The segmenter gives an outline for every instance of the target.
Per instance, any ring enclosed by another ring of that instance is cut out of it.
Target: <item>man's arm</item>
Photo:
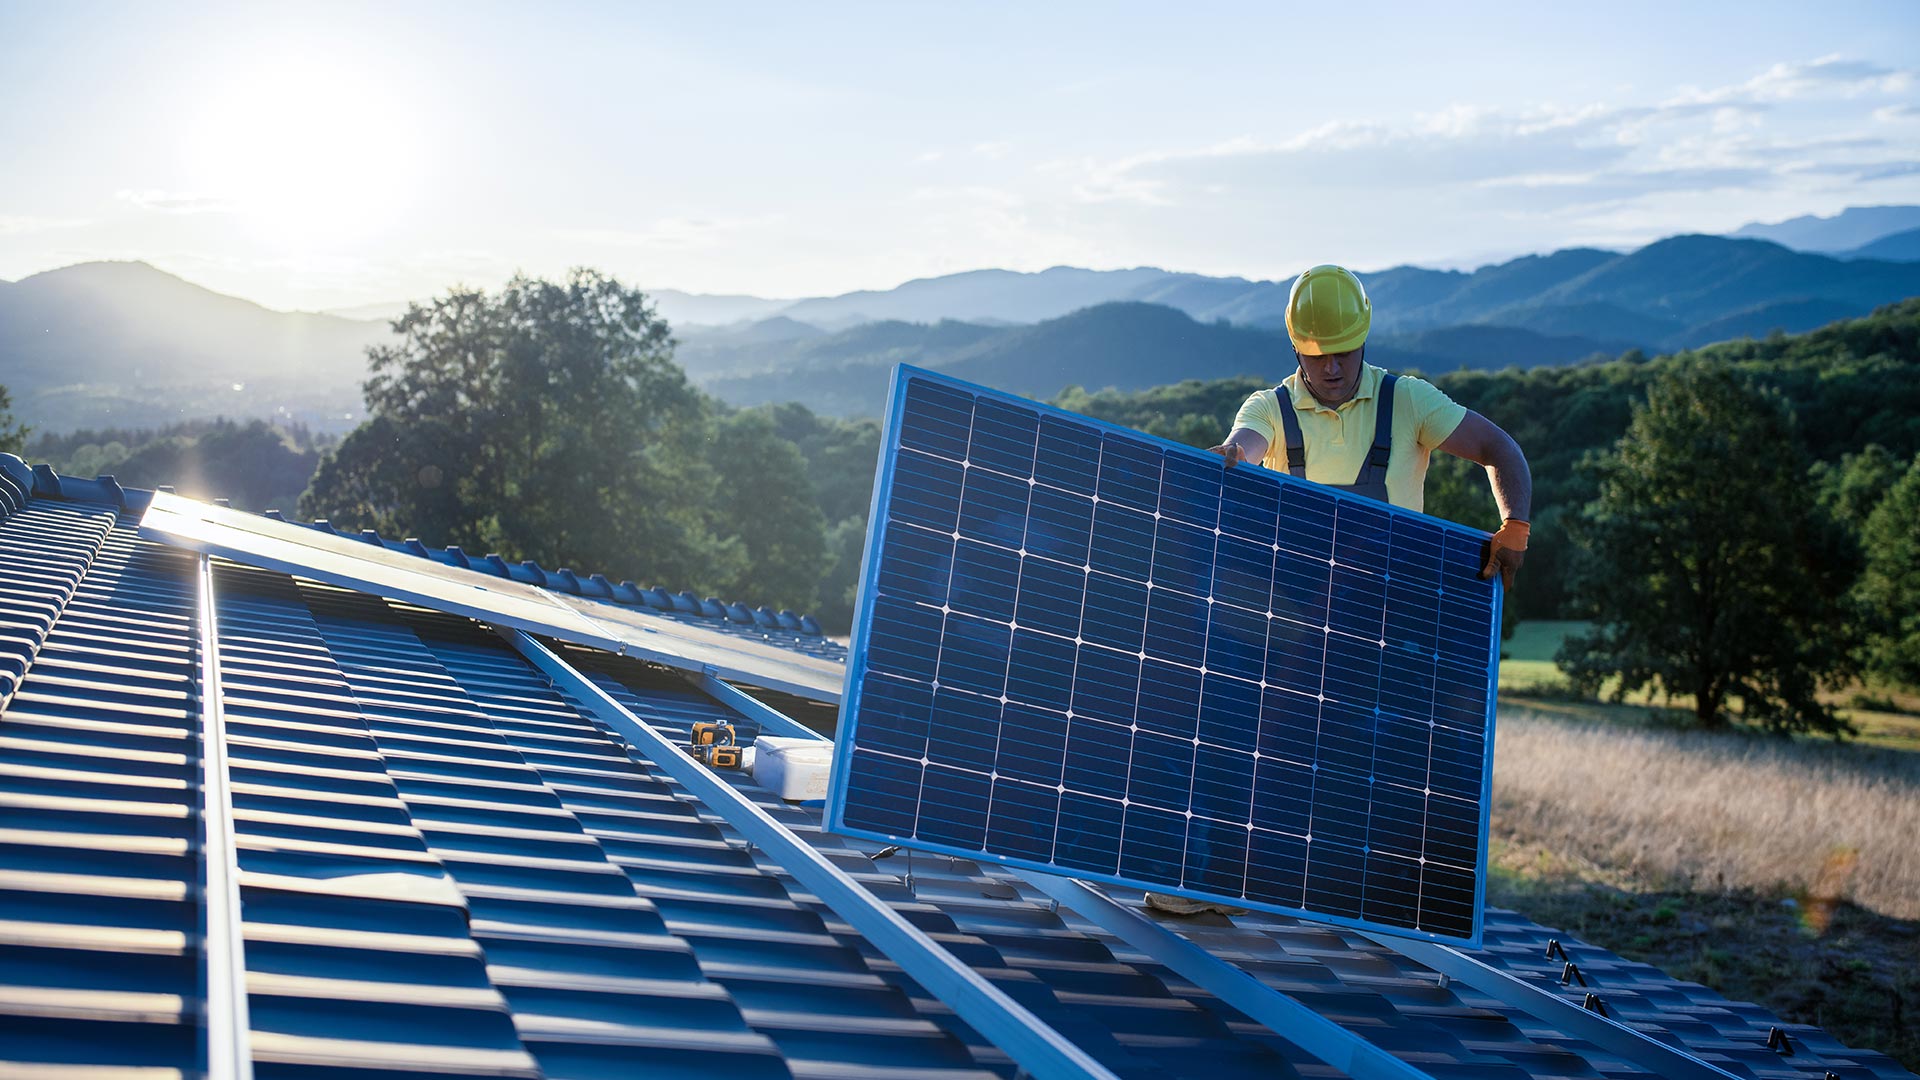
[[[1503,521],[1489,548],[1487,563],[1481,576],[1490,577],[1496,570],[1501,573],[1505,586],[1511,587],[1516,573],[1523,561],[1531,512],[1531,479],[1529,466],[1517,443],[1503,430],[1476,412],[1469,410],[1456,429],[1439,445],[1440,449],[1475,462],[1486,469],[1492,490]]]
[[[1231,467],[1243,460],[1257,465],[1264,461],[1269,447],[1268,439],[1250,429],[1242,427],[1233,430],[1222,444],[1210,448],[1211,452],[1221,455],[1226,461],[1227,466]]]

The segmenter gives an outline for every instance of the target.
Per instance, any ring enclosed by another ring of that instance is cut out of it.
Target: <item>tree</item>
[[[1867,520],[1861,534],[1866,564],[1858,588],[1869,630],[1867,647],[1870,669],[1882,677],[1911,686],[1920,686],[1920,456],[1916,456],[1897,482],[1891,486]]]
[[[9,394],[5,386],[0,385],[0,453],[19,455],[25,453],[27,438],[31,431],[27,426],[17,424],[11,412],[11,403]]]
[[[1905,462],[1875,442],[1856,452],[1844,454],[1838,463],[1818,461],[1813,468],[1813,475],[1818,485],[1817,496],[1821,506],[1838,521],[1856,530],[1861,529],[1875,508],[1899,479],[1906,467]]]
[[[576,270],[560,283],[517,277],[497,294],[460,288],[427,305],[415,305],[393,323],[400,342],[368,350],[372,375],[363,388],[369,418],[326,457],[301,503],[302,513],[503,555],[700,588],[711,587],[708,499],[712,476],[700,451],[708,419],[706,403],[673,362],[670,332],[642,293],[594,271]]]
[[[1726,725],[1728,702],[1738,699],[1746,719],[1778,732],[1809,730],[1840,734],[1851,729],[1815,696],[1823,686],[1835,686],[1854,674],[1846,594],[1851,581],[1847,539],[1818,508],[1805,451],[1781,396],[1754,388],[1721,365],[1693,364],[1671,368],[1655,380],[1615,448],[1592,464],[1600,493],[1572,525],[1579,551],[1571,578],[1574,595],[1596,620],[1592,632],[1566,641],[1557,659],[1578,690],[1594,694],[1612,678],[1614,699],[1645,688],[1694,699],[1696,721],[1709,728]]]
[[[772,606],[809,610],[815,605],[828,560],[825,522],[807,475],[807,464],[796,444],[777,435],[772,421],[763,411],[735,413],[716,420],[708,461],[717,480],[713,494],[714,531],[738,551],[723,586],[729,594]]]

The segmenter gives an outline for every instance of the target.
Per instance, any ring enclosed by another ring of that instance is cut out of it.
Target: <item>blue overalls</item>
[[[1386,475],[1391,452],[1396,375],[1384,374],[1379,385],[1372,445],[1353,483],[1345,485],[1324,485],[1384,502],[1389,502],[1386,484]],[[1305,479],[1306,457],[1303,434],[1288,392],[1282,386],[1274,388],[1281,405],[1280,411],[1286,442],[1287,470],[1290,475]]]

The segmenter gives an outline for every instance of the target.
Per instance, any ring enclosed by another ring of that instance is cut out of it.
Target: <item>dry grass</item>
[[[1502,708],[1496,749],[1494,835],[1534,844],[1669,887],[1708,891],[1738,889],[1790,892],[1809,901],[1809,916],[1841,899],[1894,918],[1920,919],[1920,755],[1857,746],[1627,727],[1556,719],[1534,710]]]

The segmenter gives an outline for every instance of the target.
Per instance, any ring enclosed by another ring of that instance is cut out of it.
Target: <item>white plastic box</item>
[[[830,741],[801,738],[762,736],[755,740],[751,769],[756,782],[774,792],[783,800],[800,801],[824,799],[827,794],[834,748]]]

